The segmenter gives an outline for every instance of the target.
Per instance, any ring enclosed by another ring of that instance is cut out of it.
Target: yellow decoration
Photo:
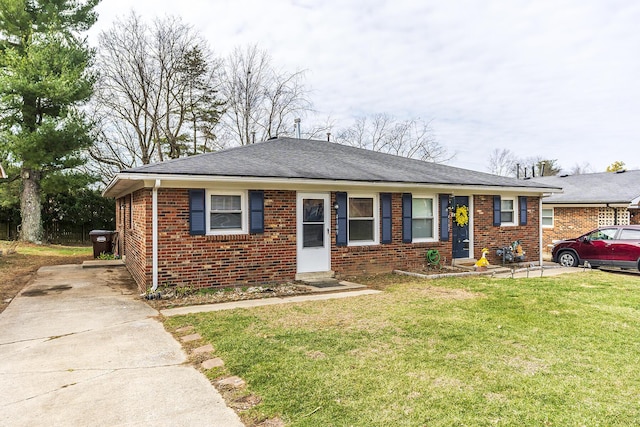
[[[489,263],[486,257],[489,251],[488,248],[483,248],[482,251],[482,256],[475,264],[476,267],[481,267],[479,268],[486,267],[490,264]]]
[[[469,222],[468,208],[466,206],[462,205],[463,206],[457,206],[456,209],[455,216],[455,220],[458,226],[462,227],[467,225]]]

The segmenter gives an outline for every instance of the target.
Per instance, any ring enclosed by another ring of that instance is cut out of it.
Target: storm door
[[[325,272],[331,269],[330,257],[330,195],[325,193],[298,193],[297,200],[297,273],[316,272]]]

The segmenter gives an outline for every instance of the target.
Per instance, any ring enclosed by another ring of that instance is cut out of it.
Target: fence
[[[65,225],[55,224],[50,226],[45,225],[44,230],[44,239],[46,242],[58,244],[88,244],[91,242],[89,232],[92,228],[87,227],[83,225]],[[5,222],[5,223],[0,222],[0,240],[15,240],[18,236],[18,229],[19,225]]]

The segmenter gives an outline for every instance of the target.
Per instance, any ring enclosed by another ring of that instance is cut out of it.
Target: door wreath
[[[458,226],[462,227],[466,226],[469,222],[469,218],[468,209],[466,206],[462,205],[458,205],[456,208],[455,216],[455,220]]]

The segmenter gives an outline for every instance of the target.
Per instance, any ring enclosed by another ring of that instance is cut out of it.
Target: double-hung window
[[[374,244],[377,242],[377,224],[378,220],[376,214],[378,210],[376,198],[369,196],[350,196],[348,199],[348,232],[349,244],[359,245]]]
[[[500,216],[502,225],[516,225],[516,205],[515,198],[504,198],[504,196],[501,200],[501,207]]]
[[[413,241],[425,241],[434,239],[435,220],[434,219],[434,197],[425,197],[415,196],[412,200],[412,237]]]
[[[554,209],[552,208],[543,208],[542,211],[542,227],[547,228],[552,228],[554,224]]]
[[[246,233],[245,197],[244,193],[227,193],[211,191],[209,194],[209,233],[214,234],[239,234]]]

